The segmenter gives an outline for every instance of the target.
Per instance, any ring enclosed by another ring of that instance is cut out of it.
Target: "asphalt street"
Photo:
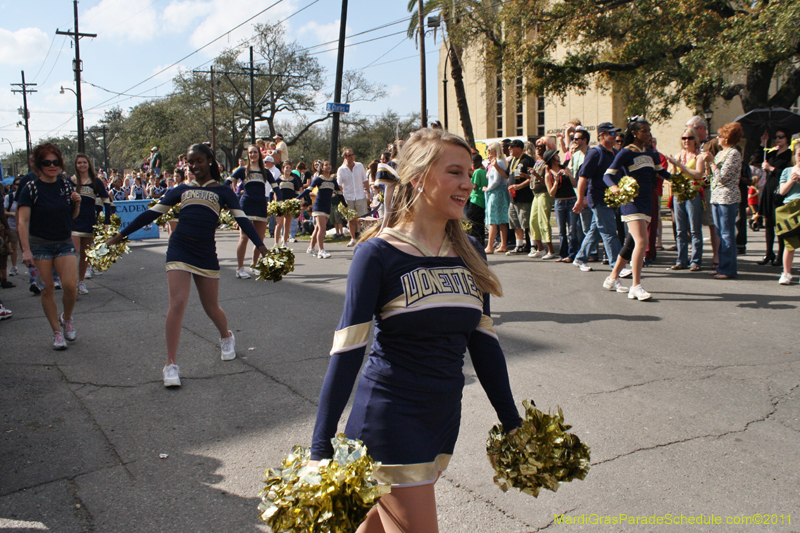
[[[586,274],[571,266],[517,256],[493,255],[489,261],[502,280],[506,296],[492,301],[496,329],[506,354],[515,399],[532,398],[542,410],[562,408],[573,431],[591,447],[592,469],[585,480],[563,484],[557,493],[542,491],[538,499],[494,486],[484,444],[496,417],[466,357],[462,426],[454,458],[437,487],[441,531],[458,533],[560,531],[800,531],[800,353],[798,333],[800,286],[778,286],[779,268],[754,264],[764,252],[763,233],[751,233],[748,255],[740,257],[740,277],[734,281],[716,281],[705,272],[666,272],[676,252],[660,252],[656,266],[644,270],[644,286],[654,297],[641,303],[601,288],[608,266]],[[340,316],[352,250],[339,243],[327,246],[333,257],[322,261],[305,254],[306,242],[292,245],[297,257],[296,271],[277,283],[234,278],[236,232],[218,232],[218,250],[222,267],[220,299],[236,337],[236,360],[220,361],[218,335],[193,292],[184,320],[178,359],[183,386],[175,391],[162,386],[167,285],[163,267],[167,238],[139,243],[109,271],[86,282],[90,293],[79,297],[74,315],[78,338],[64,353],[51,350],[51,335],[37,296],[30,295],[23,277],[10,278],[19,286],[0,293],[13,318],[0,323],[0,531],[105,532],[268,532],[256,516],[265,467],[278,465],[294,444],[309,445],[332,336]],[[722,524],[688,524],[701,516],[703,521],[718,518]],[[658,518],[683,524],[657,525]]]

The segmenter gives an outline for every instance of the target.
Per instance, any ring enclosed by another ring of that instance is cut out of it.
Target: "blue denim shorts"
[[[73,256],[77,256],[72,239],[58,243],[36,246],[31,248],[32,255],[35,260],[52,260],[59,257],[72,255]]]

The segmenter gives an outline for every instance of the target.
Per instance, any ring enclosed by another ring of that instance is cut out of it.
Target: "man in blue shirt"
[[[585,197],[593,215],[592,223],[573,262],[582,272],[588,272],[593,269],[587,264],[590,250],[598,244],[600,238],[603,239],[606,254],[612,270],[615,264],[621,248],[621,244],[617,235],[614,211],[604,203],[604,195],[606,187],[603,181],[604,174],[613,161],[617,151],[614,147],[616,133],[618,129],[610,122],[605,122],[597,126],[599,144],[588,151],[579,172],[577,199],[573,212],[580,213],[583,209],[583,201]]]

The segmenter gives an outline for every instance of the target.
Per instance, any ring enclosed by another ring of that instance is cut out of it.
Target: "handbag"
[[[791,237],[800,236],[800,198],[789,202],[775,209],[776,234],[784,238]]]

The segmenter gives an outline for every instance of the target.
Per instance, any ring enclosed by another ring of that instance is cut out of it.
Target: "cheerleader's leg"
[[[411,487],[396,487],[388,494],[383,496],[376,505],[380,519],[381,529],[363,529],[359,528],[358,533],[378,533],[383,531],[387,533],[439,533],[434,487],[434,483],[429,483],[424,485]]]
[[[220,338],[226,338],[230,336],[230,332],[228,328],[227,318],[224,312],[218,304],[218,299],[219,279],[206,277],[194,274],[194,279],[198,292],[201,303],[207,315],[212,321],[217,328],[220,334]]]
[[[176,364],[176,356],[181,332],[182,322],[189,295],[192,274],[186,271],[180,270],[171,270],[167,272],[169,296],[169,307],[166,319],[165,327],[166,333],[167,365]]]

